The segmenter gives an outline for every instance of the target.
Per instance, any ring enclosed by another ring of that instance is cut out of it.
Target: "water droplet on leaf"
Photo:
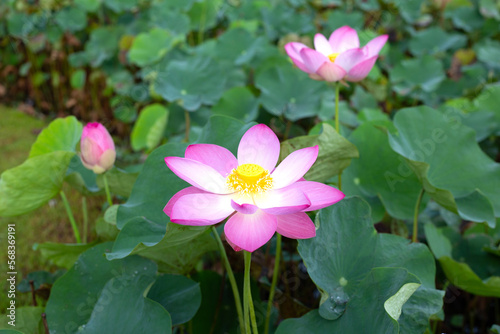
[[[335,320],[342,316],[345,311],[349,298],[342,287],[337,287],[333,292],[320,306],[319,310],[319,314],[324,318],[328,320]]]

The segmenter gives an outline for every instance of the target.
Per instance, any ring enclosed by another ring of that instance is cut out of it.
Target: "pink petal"
[[[168,167],[179,177],[194,186],[205,191],[218,194],[226,194],[230,193],[226,185],[225,178],[220,175],[215,169],[198,161],[179,157],[166,157],[165,161]]]
[[[347,72],[348,72],[356,65],[368,59],[367,54],[363,49],[362,49],[356,48],[358,49],[351,49],[345,52],[340,54],[335,60],[335,64],[341,67]]]
[[[314,40],[314,44],[316,51],[317,51],[326,56],[328,56],[333,53],[332,48],[327,39],[323,35],[319,33],[315,35]]]
[[[307,46],[301,43],[295,42],[290,42],[292,43],[287,43],[284,48],[288,55],[292,60],[295,65],[300,69],[305,72],[308,72],[307,68],[303,62],[303,61],[300,55],[300,50],[304,49],[302,48],[307,48]]]
[[[354,82],[360,81],[366,77],[369,73],[373,67],[378,57],[377,55],[376,55],[356,65],[349,71],[347,77],[346,75],[346,80]]]
[[[322,81],[326,80],[323,77],[315,73],[309,73],[309,77],[314,80]]]
[[[254,200],[257,206],[263,211],[270,214],[277,215],[289,214],[299,212],[305,210],[311,206],[311,202],[303,192],[297,189],[290,189],[288,187],[285,189],[280,189],[272,190],[261,196],[255,196]]]
[[[309,73],[314,73],[326,62],[330,62],[329,58],[328,58],[324,55],[314,50],[310,49],[305,49],[305,48],[300,51],[300,54]]]
[[[355,48],[359,48],[359,39],[356,30],[348,26],[344,26],[337,29],[331,34],[329,38],[329,42],[331,46],[334,53],[341,53],[349,49]]]
[[[259,248],[269,241],[276,231],[277,225],[277,220],[276,216],[268,214],[260,210],[253,214],[247,214],[235,213],[226,223],[224,228],[226,239],[236,246],[247,251],[252,252]]]
[[[304,148],[293,152],[280,163],[276,168],[271,175],[273,179],[273,189],[279,189],[285,187],[297,181],[304,176],[317,159],[318,153],[318,146]]]
[[[265,170],[272,171],[276,165],[279,158],[280,147],[280,143],[277,137],[270,128],[263,124],[258,124],[249,129],[243,136],[239,144],[238,151],[238,161],[239,165],[246,164],[257,164],[264,168]]]
[[[108,170],[112,168],[116,159],[116,151],[113,149],[109,149],[104,151],[100,157],[98,164],[99,166],[103,168],[104,171]]]
[[[309,181],[299,181],[281,190],[289,190],[296,189],[302,191],[307,197],[312,205],[303,211],[309,211],[318,210],[325,207],[329,206],[341,200],[346,196],[339,190],[333,187],[326,185],[322,183]]]
[[[171,215],[171,221],[178,224],[199,226],[210,225],[220,222],[229,216],[234,210],[231,206],[230,198],[229,195],[222,195],[207,193],[195,193],[193,194],[187,194],[177,199],[172,208]]]
[[[239,204],[233,200],[231,200],[231,207],[236,211],[243,214],[254,214],[258,209],[258,207],[252,204],[245,203],[241,204]]]
[[[288,238],[297,239],[305,239],[315,237],[316,233],[316,229],[315,225],[312,221],[308,216],[308,215],[302,212],[297,213],[277,216],[278,225],[277,226],[277,232],[282,235]]]
[[[225,239],[228,243],[233,249],[233,250],[238,252],[239,251],[243,250],[243,249],[237,246],[233,243],[225,236]]]
[[[383,47],[387,41],[388,37],[388,35],[382,35],[373,39],[362,48],[367,50],[368,57],[372,57],[379,54],[380,51]]]
[[[207,193],[195,187],[191,186],[183,189],[178,192],[170,199],[166,205],[163,210],[166,215],[170,217],[171,215],[173,205],[176,203],[179,198],[185,195],[192,194],[203,193]]]
[[[325,62],[317,71],[317,73],[320,77],[329,82],[334,82],[339,81],[344,78],[347,73],[344,69],[337,65],[333,63],[329,62]]]
[[[102,124],[95,122],[89,123],[83,128],[81,139],[90,138],[104,151],[108,149],[116,149],[112,138],[108,131]]]
[[[81,142],[81,156],[83,161],[87,164],[92,166],[99,163],[100,158],[104,151],[91,137],[82,137]]]
[[[198,161],[213,168],[217,171],[224,177],[225,177],[231,172],[233,168],[237,168],[238,164],[237,160],[231,152],[225,148],[217,145],[209,144],[194,144],[188,146],[185,153],[185,158],[186,158]]]

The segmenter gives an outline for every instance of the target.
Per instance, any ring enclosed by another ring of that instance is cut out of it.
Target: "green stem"
[[[339,98],[340,84],[337,82],[335,85],[335,128],[338,133],[340,133],[339,122]]]
[[[250,270],[250,266],[248,266],[248,279],[247,276],[247,262],[246,251],[244,251],[245,265],[244,275],[243,292],[243,308],[244,316],[245,330],[245,334],[251,334],[250,324],[249,317],[249,307],[247,291],[246,287],[247,285],[247,279],[249,282]]]
[[[234,297],[239,322],[242,333],[243,333],[244,326],[243,313],[242,309],[240,296],[236,281],[225,250],[224,246],[216,229],[215,226],[212,226],[212,231],[218,244],[218,245],[223,261],[231,286]]]
[[[71,224],[75,236],[76,242],[80,244],[81,240],[78,228],[75,220],[70,206],[66,196],[63,190],[60,190],[60,195],[64,204],[66,211],[67,214]]]
[[[423,188],[421,190],[415,206],[414,214],[413,229],[412,241],[413,243],[417,242],[418,232],[418,221],[419,209],[423,195],[425,191]]]
[[[86,196],[82,197],[82,203],[83,219],[83,223],[84,227],[83,232],[83,239],[84,243],[87,243],[88,229],[88,212],[87,207]]]
[[[190,116],[188,111],[186,110],[184,110],[185,116],[185,127],[186,125],[185,132],[185,142],[189,142],[190,126]]]
[[[253,302],[251,292],[250,278],[251,256],[251,252],[244,251],[245,268],[244,279],[244,305],[249,309],[250,317],[252,328],[254,334],[258,334],[258,329],[256,323],[256,319]],[[248,317],[247,313],[245,313],[247,333],[250,333],[250,326],[248,322]]]
[[[336,132],[340,134],[339,112],[339,99],[340,83],[336,81],[335,86],[335,124]],[[342,188],[342,183],[341,176],[342,172],[340,172],[338,176],[338,185],[340,191]]]
[[[104,186],[108,203],[111,207],[113,204],[111,197],[110,191],[107,179],[106,174],[103,174],[103,178]]]
[[[277,236],[276,253],[274,267],[272,281],[271,285],[269,298],[267,307],[265,323],[265,334],[269,334],[270,314],[271,316],[272,305],[275,293],[277,282],[278,275],[279,271],[279,267],[281,255],[281,236],[278,232]]]

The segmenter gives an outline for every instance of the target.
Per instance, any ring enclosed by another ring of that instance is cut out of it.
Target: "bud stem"
[[[336,130],[340,135],[339,115],[339,99],[340,83],[336,81],[335,86],[335,125]],[[338,176],[338,186],[339,190],[342,190],[342,185],[341,176],[342,172],[340,172]]]
[[[66,196],[63,190],[60,190],[60,195],[64,204],[66,211],[67,214],[75,236],[76,241],[79,245],[81,242],[81,240],[78,228],[75,220],[70,206]]]
[[[103,174],[103,178],[104,186],[108,203],[111,207],[113,204],[110,192],[108,183],[107,179],[106,174]]]

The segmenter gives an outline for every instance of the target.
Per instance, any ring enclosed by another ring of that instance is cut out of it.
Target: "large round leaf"
[[[258,100],[247,87],[233,87],[225,92],[219,101],[213,106],[212,111],[214,115],[223,115],[233,117],[248,122],[253,121],[257,117],[259,102]]]
[[[118,51],[118,42],[123,32],[122,28],[119,26],[108,26],[104,27],[100,27],[95,29],[91,32],[89,40],[85,45],[85,57],[87,61],[89,61],[92,67],[99,67],[105,61],[116,55]]]
[[[315,333],[346,332],[353,333],[399,333],[400,325],[410,329],[406,333],[420,333],[424,332],[430,316],[441,309],[443,293],[434,289],[435,264],[427,247],[421,244],[409,244],[409,240],[396,236],[377,235],[370,217],[370,207],[362,200],[356,197],[345,199],[337,204],[321,210],[318,219],[319,227],[315,238],[300,240],[298,250],[306,265],[309,274],[322,293],[321,305],[318,311],[313,311],[302,318],[284,321],[277,333],[301,333],[309,331]],[[418,298],[428,298],[430,302],[420,307],[404,308],[406,300],[411,300],[415,291],[419,291]],[[415,319],[425,326],[411,328],[411,324],[403,325],[406,321],[411,322]],[[366,314],[371,314],[367,319]]]
[[[12,320],[4,315],[0,321],[0,334],[45,334],[45,331],[42,322],[42,314],[44,311],[44,307],[40,306],[23,306],[21,307],[17,307],[15,311],[15,317],[14,326],[8,323]]]
[[[31,158],[40,155],[56,151],[61,151],[76,152],[76,146],[80,140],[83,126],[73,115],[65,118],[59,118],[51,122],[48,127],[43,130],[38,136],[35,143],[32,145],[29,157]]]
[[[148,149],[150,150],[156,147],[160,142],[163,136],[164,131],[167,124],[168,116],[168,110],[162,105],[158,104],[154,104],[146,107],[140,112],[139,117],[132,130],[131,137],[131,142],[132,148],[136,151],[143,149]]]
[[[490,264],[494,270],[498,270],[500,260],[486,253],[483,249],[482,245],[475,245],[476,247],[472,249],[469,247],[466,252],[475,252],[479,254],[469,259],[468,263],[455,260],[452,251],[452,241],[445,235],[446,228],[436,228],[433,224],[429,223],[425,225],[425,233],[430,247],[449,281],[454,285],[464,290],[477,295],[486,296],[500,297],[500,276],[481,275],[484,277],[479,277],[477,273],[472,269],[469,263],[474,264],[479,261],[483,263],[478,269],[487,269],[487,264],[484,258],[489,262],[494,262]]]
[[[403,268],[375,268],[359,283],[358,288],[348,301],[342,300],[343,296],[331,296],[332,300],[338,300],[349,308],[338,320],[325,320],[316,309],[310,312],[301,318],[285,320],[278,328],[276,334],[311,333],[373,333],[396,334],[401,332],[397,320],[402,307],[401,303],[391,304],[391,298],[395,296],[402,297],[393,299],[404,303],[409,296],[415,291],[415,286],[419,287],[418,279]],[[336,314],[337,306],[332,303],[331,312]]]
[[[395,131],[389,135],[389,141],[392,149],[407,159],[411,167],[422,181],[425,191],[437,202],[448,209],[457,212],[465,219],[480,222],[486,221],[491,226],[495,226],[495,217],[500,217],[500,198],[497,193],[500,188],[500,165],[491,160],[480,148],[475,141],[475,135],[473,130],[461,124],[461,120],[439,112],[428,107],[417,107],[400,110],[394,118]]]
[[[446,76],[445,75],[442,63],[431,56],[427,55],[419,58],[404,60],[396,65],[390,73],[390,79],[396,92],[403,95],[408,95],[413,91],[417,91],[431,92],[437,89]]]
[[[345,174],[346,178],[354,178],[353,186],[360,189],[349,189],[349,187],[344,189],[348,195],[362,193],[364,197],[371,197],[378,196],[384,205],[387,211],[390,215],[399,219],[410,219],[413,217],[415,204],[422,188],[422,186],[415,174],[408,165],[404,158],[400,156],[391,149],[387,134],[369,123],[364,123],[359,127],[349,136],[349,140],[359,149],[359,158],[352,161],[350,166],[346,169]]]
[[[107,0],[103,2],[106,6],[115,12],[118,13],[125,11],[131,10],[132,9],[137,5],[138,1],[139,0]]]
[[[265,69],[259,71],[256,77],[256,85],[261,91],[260,100],[264,107],[272,114],[276,116],[283,116],[292,121],[296,121],[300,119],[317,115],[320,105],[320,98],[327,89],[327,87],[324,83],[312,80],[304,73],[290,65],[280,65],[276,66],[269,66]]]
[[[76,5],[81,8],[88,12],[95,12],[100,7],[102,0],[76,0],[74,1],[75,5]]]
[[[159,60],[178,43],[182,41],[182,37],[173,35],[168,31],[159,28],[155,28],[148,32],[140,34],[134,38],[133,42],[128,54],[130,61],[142,67],[149,65]]]
[[[47,320],[51,331],[65,333],[125,333],[129,332],[138,333],[171,333],[171,319],[167,311],[159,304],[144,296],[144,291],[154,282],[157,268],[153,262],[137,256],[130,257],[122,260],[108,261],[104,255],[111,247],[112,243],[104,243],[96,246],[83,253],[73,267],[53,285],[51,295],[46,307]]]
[[[0,176],[0,216],[14,216],[26,213],[38,208],[44,204],[59,193],[69,164],[75,153],[62,151],[58,151],[33,157],[27,160],[22,164],[6,171]]]
[[[467,40],[467,36],[456,33],[447,33],[439,27],[433,27],[417,32],[411,39],[409,45],[410,51],[416,56],[421,56],[427,54],[433,54],[446,51],[450,49],[455,50],[465,46]]]
[[[86,12],[77,7],[67,7],[55,13],[55,21],[60,27],[63,31],[76,32],[81,30],[85,28],[87,24]]]
[[[173,61],[166,67],[166,72],[157,78],[154,88],[156,92],[168,101],[178,101],[183,107],[189,111],[197,110],[203,104],[214,104],[223,94],[227,77],[224,73],[225,71],[219,64],[210,58],[202,57],[191,57],[184,60]]]
[[[496,131],[497,135],[500,135],[500,108],[498,107],[500,104],[500,84],[495,84],[486,86],[479,96],[473,101],[474,107],[481,111],[488,111],[494,114],[496,125]]]
[[[187,13],[190,19],[190,29],[202,32],[215,26],[217,19],[219,11],[222,7],[222,0],[205,0],[203,1],[196,1],[192,6]]]
[[[201,304],[201,293],[200,284],[186,277],[178,275],[163,275],[158,277],[148,293],[148,298],[156,301],[162,305],[170,313],[172,320],[172,325],[176,325],[184,323],[192,319],[198,310]]]

